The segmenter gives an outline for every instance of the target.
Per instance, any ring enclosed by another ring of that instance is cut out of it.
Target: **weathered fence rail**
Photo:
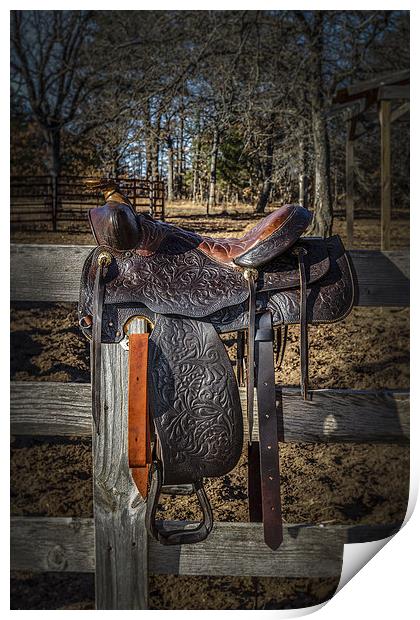
[[[399,525],[378,525],[364,526],[287,524],[284,528],[284,540],[282,544],[282,553],[272,551],[264,544],[262,525],[254,523],[232,523],[216,522],[210,539],[198,544],[181,546],[165,547],[154,541],[150,541],[148,553],[149,574],[213,575],[276,577],[330,577],[339,575],[341,570],[343,544],[376,540],[390,536],[398,530]],[[87,518],[41,518],[13,517],[11,526],[13,555],[12,570],[95,572],[94,538],[94,520]],[[170,527],[170,522],[166,522],[165,526]]]
[[[302,577],[339,576],[344,542],[362,542],[384,538],[397,531],[400,524],[373,526],[294,525],[285,524],[285,541],[275,553],[263,544],[261,524],[216,523],[213,534],[201,544],[167,548],[147,538],[144,525],[145,504],[140,502],[128,468],[127,447],[127,355],[119,345],[103,346],[102,378],[106,408],[103,412],[105,429],[99,437],[93,433],[94,519],[12,518],[12,569],[96,572],[96,609],[145,609],[148,605],[148,574],[291,576]],[[282,388],[277,391],[281,441],[330,442],[346,441],[369,442],[407,442],[409,435],[409,393],[404,390],[313,390],[309,402],[302,402],[295,388]],[[92,436],[90,398],[90,385],[82,384],[12,382],[11,394],[11,430],[13,434]],[[92,247],[38,245],[13,245],[11,250],[12,300],[35,302],[75,302],[78,297],[81,266]],[[352,256],[358,291],[356,304],[364,306],[407,306],[409,301],[409,271],[408,252],[353,251]],[[245,413],[246,401],[243,389],[241,395]]]
[[[94,246],[11,244],[11,298],[15,301],[75,302],[79,299],[80,275],[84,261]],[[393,251],[388,252],[355,250],[350,252],[356,276],[358,296],[356,302],[360,306],[407,306],[409,302],[409,252]]]
[[[309,401],[302,401],[299,388],[284,387],[277,390],[279,441],[288,442],[300,441],[309,443],[324,442],[407,442],[409,438],[409,392],[404,390],[367,390],[327,389],[309,391]],[[90,384],[45,382],[13,382],[11,390],[11,431],[13,435],[66,436],[92,436]],[[246,388],[240,388],[242,409],[246,412]],[[259,441],[258,424],[254,424],[253,441]],[[254,407],[257,417],[258,405],[255,397]],[[247,418],[244,414],[244,426],[247,431]]]

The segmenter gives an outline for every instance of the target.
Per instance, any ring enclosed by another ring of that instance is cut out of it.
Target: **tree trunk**
[[[306,171],[307,166],[306,147],[305,141],[302,139],[299,143],[299,204],[307,208],[307,169]]]
[[[184,141],[184,113],[182,108],[180,114],[179,137],[177,141],[176,156],[176,194],[177,198],[182,198],[184,195]]]
[[[194,204],[196,204],[198,200],[199,188],[200,168],[201,156],[201,135],[200,116],[200,112],[198,112],[195,121],[195,134],[194,147],[193,154],[194,152],[193,161],[193,174],[191,192],[191,197]]]
[[[121,170],[120,167],[120,157],[118,154],[114,154],[112,158],[111,165],[111,177],[117,179],[120,175]]]
[[[263,184],[255,211],[258,213],[264,213],[266,207],[268,203],[272,186],[273,155],[274,151],[274,117],[272,114],[271,121],[270,134],[267,142],[265,162],[263,168],[264,179]]]
[[[161,118],[158,118],[155,126],[153,124],[152,115],[149,103],[144,110],[145,132],[146,154],[146,178],[150,181],[155,181],[159,180],[159,141]]]
[[[203,204],[204,202],[204,193],[203,184],[203,180],[200,175],[198,179],[199,189],[199,198],[200,204]]]
[[[192,190],[191,195],[192,201],[195,205],[197,203],[198,191],[199,184],[198,182],[199,172],[198,167],[198,163],[196,162],[194,163],[193,174]]]
[[[208,216],[212,208],[214,209],[216,202],[216,193],[217,171],[217,163],[219,143],[219,132],[218,128],[215,128],[213,134],[212,148],[211,155],[210,173],[209,178],[209,193],[207,205],[207,214]]]
[[[198,201],[197,200],[199,189],[200,162],[201,154],[201,137],[202,136],[198,135],[197,142],[194,155],[193,172],[192,195],[192,200],[194,204]]]
[[[152,146],[150,140],[150,133],[148,132],[146,136],[146,179],[150,181],[152,180]]]
[[[61,172],[61,128],[57,128],[53,129],[49,129],[44,131],[45,136],[47,144],[48,162],[48,166],[49,174],[55,177],[59,177]]]
[[[325,237],[332,234],[333,215],[330,181],[330,157],[329,142],[325,111],[323,92],[323,29],[324,11],[315,11],[315,22],[312,37],[312,69],[310,81],[310,102],[315,165],[314,212],[312,223],[308,231],[310,235]]]
[[[51,178],[52,190],[52,206],[51,204],[52,212],[52,226],[54,233],[57,229],[57,217],[59,205],[58,194],[58,181],[61,171],[61,128],[50,129],[44,131],[47,143],[48,159],[48,167]]]
[[[312,121],[315,167],[314,209],[314,217],[310,228],[308,232],[312,235],[317,236],[326,237],[332,234],[333,214],[330,183],[330,171],[329,142],[325,118],[322,109],[318,106],[314,106],[312,110]]]
[[[161,117],[157,117],[156,126],[154,129],[152,122],[150,124],[151,129],[152,161],[152,179],[154,182],[158,181],[160,177],[159,172],[159,153],[160,149],[159,138],[161,126]]]
[[[271,179],[267,178],[264,182],[259,197],[257,205],[255,211],[257,213],[264,213],[266,207],[268,203],[271,189]]]
[[[168,202],[173,202],[174,198],[173,176],[174,168],[174,160],[173,141],[171,136],[167,136],[168,161],[167,184]]]

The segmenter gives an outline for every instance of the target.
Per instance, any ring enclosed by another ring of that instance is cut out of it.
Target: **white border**
[[[418,615],[417,610],[419,536],[419,509],[417,509],[407,524],[351,581],[350,585],[344,588],[326,604],[305,610],[275,611],[263,612],[266,619],[267,614],[286,617],[296,617],[317,611],[320,619],[336,618],[353,620],[355,613],[364,617],[379,617],[384,620],[398,616],[408,619]],[[175,9],[179,10],[282,9],[279,2],[264,2],[259,4],[247,2],[222,2],[202,3],[182,2],[175,4],[155,0],[152,6],[132,1],[119,3],[119,10]],[[1,9],[3,33],[1,38],[2,54],[3,86],[9,83],[9,9],[80,9],[87,8],[81,2],[42,2],[41,7],[34,2],[23,2]],[[2,563],[3,574],[1,598],[2,608],[10,613],[18,613],[23,616],[35,613],[30,611],[10,612],[8,603],[9,599],[8,531],[9,523],[9,473],[5,465],[1,468],[3,500],[2,506],[3,536],[2,555],[7,560]],[[412,390],[411,398],[412,408],[411,477],[410,512],[416,500],[420,467],[418,444],[419,439],[417,418],[418,400],[417,390]],[[366,543],[361,545],[346,545],[342,580],[343,584],[351,573],[379,550],[382,544]],[[1,298],[3,342],[0,372],[2,401],[7,405],[7,395],[9,391],[9,353],[8,349],[9,335],[7,323],[8,301],[3,293]],[[412,195],[412,230],[418,232],[420,228],[418,190],[415,182],[419,173],[415,140],[412,155],[413,180]],[[419,318],[416,303],[420,288],[414,268],[412,289],[414,317],[412,329],[412,354],[415,360],[418,355]],[[415,8],[411,11],[412,25],[412,69],[413,77],[412,89],[417,90],[418,27],[419,23],[418,12]],[[8,199],[7,190],[9,183],[9,154],[7,147],[1,150],[2,191],[4,215],[8,210]],[[6,86],[2,103],[3,144],[8,141],[9,127],[8,90]],[[2,265],[8,265],[9,231],[3,222],[0,245]],[[315,8],[324,10],[366,10],[366,4],[357,1],[348,8],[322,2]],[[5,406],[2,417],[4,450],[8,451],[9,429],[7,411]],[[369,3],[369,10],[391,10],[396,8],[394,2]],[[106,10],[115,8],[97,0],[89,3],[89,9]],[[198,612],[170,611],[171,617],[189,613],[212,614],[225,614],[229,612],[202,611]],[[293,9],[314,10],[314,3],[295,2]],[[419,123],[415,113],[411,115],[413,123],[412,135],[418,138]],[[418,244],[412,248],[412,264],[419,265]],[[136,611],[135,615],[163,614],[167,612]],[[126,611],[110,612],[100,612],[111,616],[131,613]],[[67,619],[79,612],[67,611]],[[60,611],[41,611],[58,615]],[[409,4],[399,10],[410,10]],[[411,98],[416,107],[417,97]],[[412,385],[417,386],[416,374]],[[231,615],[247,613],[235,611]],[[415,372],[417,363],[411,366]]]

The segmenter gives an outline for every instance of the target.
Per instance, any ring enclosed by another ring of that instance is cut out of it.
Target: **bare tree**
[[[331,197],[331,157],[333,162],[335,200],[339,202],[343,183],[342,159],[345,124],[329,114],[333,90],[351,81],[364,78],[374,71],[407,67],[408,57],[408,16],[403,12],[366,11],[17,11],[12,13],[12,96],[15,103],[14,128],[33,132],[36,122],[47,150],[48,170],[57,176],[63,164],[62,147],[74,136],[71,153],[77,158],[77,144],[95,154],[98,167],[113,174],[137,171],[151,179],[166,178],[169,200],[189,197],[207,204],[210,212],[219,200],[242,200],[255,205],[255,213],[262,214],[271,202],[301,201],[315,212],[311,234],[328,235],[332,230],[333,204]],[[376,165],[373,159],[368,168],[357,172],[365,197],[374,186]]]
[[[48,167],[51,174],[58,177],[61,169],[61,141],[63,128],[76,121],[80,107],[92,86],[92,74],[86,62],[86,50],[89,42],[91,18],[90,13],[85,11],[11,11],[12,67],[12,89],[23,97],[30,112],[41,128],[47,148]]]

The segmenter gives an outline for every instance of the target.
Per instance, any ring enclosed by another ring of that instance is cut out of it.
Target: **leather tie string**
[[[308,400],[308,333],[307,310],[307,284],[304,257],[307,253],[306,249],[302,247],[298,247],[295,252],[298,258],[300,285],[300,367],[301,395],[304,400]]]
[[[288,330],[288,326],[287,324],[282,327],[282,326],[276,328],[276,364],[281,368],[284,358],[287,342]]]
[[[98,257],[98,267],[96,271],[93,292],[93,320],[91,350],[91,376],[92,406],[93,418],[96,431],[99,436],[100,430],[101,398],[101,351],[102,329],[102,321],[105,287],[105,280],[112,257],[108,252],[101,252]]]
[[[252,442],[253,422],[254,398],[255,376],[255,332],[256,310],[256,294],[258,271],[250,268],[244,271],[244,278],[248,281],[249,293],[249,315],[248,338],[247,380],[247,394],[248,426],[248,440],[250,446]]]
[[[239,385],[242,386],[244,385],[244,360],[245,340],[243,331],[239,331],[237,334],[237,351],[236,358],[237,380]]]

